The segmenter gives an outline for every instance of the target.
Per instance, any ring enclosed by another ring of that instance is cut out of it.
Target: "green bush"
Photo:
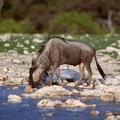
[[[12,32],[13,33],[30,33],[34,31],[33,27],[31,26],[27,20],[22,21],[18,22],[11,19],[4,19],[6,20],[1,20],[0,23],[0,33]]]
[[[64,13],[62,13],[60,14],[49,22],[50,27],[49,32],[59,33],[63,32],[61,33],[72,33],[70,34],[74,33],[72,34],[77,33],[79,34],[84,33],[89,33],[98,34],[103,33],[106,31],[104,30],[103,30],[97,22],[93,20],[91,16],[89,14],[85,13],[69,12],[68,13],[66,12]]]

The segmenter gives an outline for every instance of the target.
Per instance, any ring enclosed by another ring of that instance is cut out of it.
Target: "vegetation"
[[[11,39],[7,41],[3,42],[0,42],[0,52],[6,52],[10,50],[14,50],[18,52],[19,53],[25,53],[27,51],[29,53],[33,52],[37,52],[40,48],[43,42],[43,40],[47,39],[47,35],[42,35],[41,37],[37,37],[33,34],[34,35],[30,34],[32,35],[26,34],[22,34],[24,35],[12,35]],[[98,50],[106,48],[107,46],[111,46],[116,48],[120,48],[119,47],[117,43],[117,39],[118,40],[120,39],[120,35],[114,34],[116,35],[108,35],[110,34],[102,35],[91,35],[85,34],[87,35],[78,35],[70,36],[73,39],[72,40],[79,41],[89,44]],[[117,54],[115,53],[111,53],[111,56],[117,56]],[[67,35],[63,37],[68,38],[70,41],[69,36],[70,35]],[[114,42],[114,46],[112,45]]]
[[[120,0],[109,0],[111,1],[105,0],[54,0],[0,0],[0,25],[3,27],[0,27],[0,32],[4,33],[5,32],[20,32],[27,33],[25,32],[32,33],[38,32],[42,33],[46,32],[63,33],[70,33],[74,34],[79,33],[89,33],[94,34],[110,32],[112,33],[116,32],[119,33],[120,31]]]
[[[19,33],[23,32],[24,33],[28,33],[29,32],[30,33],[34,31],[32,27],[32,26],[29,25],[27,21],[21,21],[17,22],[11,19],[4,19],[6,20],[1,20],[0,25],[0,33],[4,33],[8,32],[15,33]]]
[[[77,34],[86,33],[93,33],[97,34],[106,32],[103,30],[105,29],[100,28],[99,24],[96,21],[92,20],[91,16],[86,13],[82,13],[80,14],[75,12],[71,12],[67,13],[63,12],[65,13],[62,13],[57,17],[51,21],[50,22],[51,27],[50,28],[50,32],[57,33],[61,32],[61,30],[64,34],[65,33],[69,32],[70,34],[79,33]]]

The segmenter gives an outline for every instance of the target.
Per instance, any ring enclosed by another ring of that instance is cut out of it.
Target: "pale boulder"
[[[93,110],[89,113],[94,116],[100,115],[99,114],[100,112],[95,110]]]
[[[28,94],[29,94],[33,93],[33,89],[29,86],[27,86],[26,88],[25,86],[24,92]]]
[[[115,99],[116,102],[120,102],[120,90],[116,91],[115,91],[114,95]]]
[[[86,105],[88,104],[83,103],[79,100],[73,99],[69,99],[65,101],[66,108],[67,107],[73,107],[71,108],[76,107],[84,108],[89,107],[96,107],[96,105],[95,104],[91,105]]]
[[[38,96],[38,98],[44,96],[51,97],[56,96],[60,96],[71,95],[72,93],[72,92],[66,89],[61,86],[54,85],[52,86],[46,86],[38,90],[34,93],[32,93],[36,96]]]
[[[82,94],[80,95],[85,96],[93,96],[97,97],[101,96],[102,93],[103,95],[103,91],[98,89],[90,90],[86,90],[86,89],[80,93]]]
[[[14,95],[9,95],[8,98],[8,102],[13,103],[21,103],[22,102],[22,98],[20,96]]]
[[[109,102],[114,101],[114,95],[110,93],[105,93],[101,95],[100,98],[103,102],[104,101]]]
[[[41,100],[40,102],[38,102],[37,106],[40,107],[59,107],[63,105],[63,102],[59,101],[60,100],[56,100],[52,101],[51,99],[45,99]]]

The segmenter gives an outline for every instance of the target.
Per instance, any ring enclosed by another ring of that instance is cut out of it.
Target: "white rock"
[[[34,37],[37,38],[42,38],[44,36],[41,34],[34,34]]]
[[[84,103],[83,103],[79,100],[73,99],[69,99],[64,102],[66,103],[64,103],[61,101],[57,100],[53,100],[53,101],[50,99],[44,99],[40,101],[37,105],[39,107],[65,107],[66,109],[66,107],[70,108],[81,107],[79,108],[92,107],[96,107],[96,105],[88,105]]]
[[[31,48],[34,49],[35,49],[35,46],[31,45]]]
[[[17,90],[19,88],[16,86],[11,89],[13,90]]]
[[[22,99],[20,96],[14,95],[9,95],[8,98],[8,102],[13,103],[21,103]]]
[[[25,49],[23,53],[25,54],[29,54],[30,53],[26,50]]]
[[[29,86],[27,86],[26,88],[25,86],[24,92],[28,94],[29,94],[33,93],[33,89]]]
[[[21,84],[23,80],[23,78],[11,78],[10,77],[9,82],[12,82],[16,84]]]
[[[66,106],[69,107],[82,107],[83,108],[89,106],[87,105],[86,104],[81,102],[80,100],[73,99],[69,99],[65,101]]]
[[[118,51],[118,49],[113,47],[108,46],[106,49],[108,52]]]
[[[104,82],[108,85],[120,85],[120,77],[115,76],[117,77],[113,78],[109,78]]]
[[[120,47],[120,40],[117,41],[118,47]]]
[[[77,90],[75,89],[71,89],[73,90],[71,91],[73,95],[75,94],[79,95],[81,93]]]
[[[103,84],[100,83],[96,85],[96,89],[103,90],[103,91],[106,90],[107,86]]]
[[[96,116],[99,114],[99,111],[93,110],[90,112],[91,115]]]
[[[111,85],[109,86],[108,86],[104,89],[103,89],[105,92],[114,93],[116,92],[114,91],[118,91],[120,87],[120,85],[116,86]],[[101,90],[102,90],[102,89],[101,89]]]
[[[18,59],[13,59],[12,62],[18,64],[20,64],[22,62]]]
[[[45,99],[41,100],[40,102],[38,102],[37,106],[40,107],[59,107],[63,105],[63,102],[59,101],[60,100],[55,100],[53,101],[49,99]]]
[[[111,112],[106,112],[105,114],[108,118],[108,116],[112,116],[114,114]]]
[[[30,44],[30,41],[29,40],[25,40],[25,44],[28,44],[26,45]]]
[[[20,48],[24,47],[24,45],[19,43],[15,46],[20,47],[22,47]]]
[[[0,86],[3,86],[4,82],[2,81],[0,81]]]
[[[46,97],[44,96],[39,94],[39,96],[37,93],[36,93],[29,94],[29,97],[35,99],[39,98],[40,100],[42,97]],[[27,93],[27,95],[28,95],[28,94]]]
[[[22,97],[26,98],[30,98],[30,95],[28,94],[22,94]]]
[[[118,102],[120,102],[120,90],[118,90],[114,92],[115,101]]]
[[[120,54],[120,49],[118,49],[110,46],[106,48],[105,51],[109,53],[116,52],[119,56]]]
[[[109,101],[108,102],[114,101],[114,95],[110,93],[105,93],[101,95],[100,98],[102,101],[107,101],[105,102]]]
[[[33,42],[38,43],[43,43],[43,40],[37,39],[39,38],[35,38],[34,37]]]
[[[73,99],[69,99],[65,101],[65,106],[68,107],[79,107],[83,108],[90,107],[96,107],[96,105],[94,104],[89,105],[81,102],[80,100]]]
[[[115,117],[119,120],[120,120],[120,115],[118,115]]]
[[[74,87],[75,85],[75,83],[74,82],[70,82],[66,84],[68,85],[66,86]]]
[[[69,35],[68,34],[67,39],[73,39],[73,36]]]
[[[11,34],[7,33],[9,34],[6,34],[0,35],[0,41],[5,42],[10,40],[11,38]]]
[[[97,97],[101,95],[102,93],[103,95],[103,91],[98,89],[99,90],[95,89],[97,90],[85,90],[81,92],[81,95],[84,96],[96,96]]]
[[[61,86],[54,85],[52,86],[46,86],[40,89],[35,92],[35,97],[37,94],[38,98],[42,96],[46,96],[50,97],[55,96],[70,95],[72,94],[72,92],[68,90],[67,90]],[[34,93],[33,92],[33,94],[34,94]]]
[[[4,46],[5,47],[10,47],[10,44],[9,43],[5,43]]]
[[[116,119],[114,115],[110,115],[112,116],[109,116],[105,119],[108,120],[118,120],[117,117]]]

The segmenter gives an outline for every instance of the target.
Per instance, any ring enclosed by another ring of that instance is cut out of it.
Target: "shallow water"
[[[120,111],[120,104],[118,103],[110,102],[112,103],[106,102],[102,102],[97,99],[98,98],[91,99],[93,100],[86,101],[86,103],[91,104],[95,104],[97,105],[96,108],[92,108],[78,109],[65,109],[57,108],[53,109],[37,108],[36,103],[37,105],[38,100],[32,99],[26,99],[26,98],[22,100],[22,103],[17,104],[9,103],[7,102],[7,98],[9,94],[13,94],[20,95],[23,93],[24,87],[21,87],[17,90],[13,90],[9,89],[6,87],[0,87],[0,120],[68,120],[66,119],[73,120],[102,120],[105,118],[104,113],[107,111],[116,112]],[[95,117],[90,114],[91,109],[92,110],[97,110],[101,113],[99,115]]]

